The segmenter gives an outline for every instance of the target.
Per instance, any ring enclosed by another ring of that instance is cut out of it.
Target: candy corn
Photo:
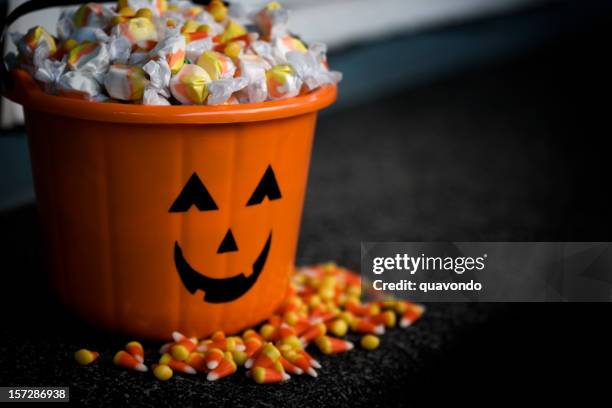
[[[195,341],[188,338],[184,338],[179,341],[174,343],[170,348],[169,352],[172,357],[177,360],[182,361],[186,360],[189,356],[195,349],[197,345]]]
[[[405,312],[404,312],[400,321],[400,327],[405,328],[413,324],[417,320],[421,317],[424,312],[424,307],[420,305],[413,304],[409,304],[406,308]]]
[[[215,369],[220,363],[225,356],[224,352],[220,349],[216,348],[211,348],[213,349],[208,350],[205,355],[205,359],[207,368],[211,370]]]
[[[173,371],[168,365],[162,364],[154,364],[152,367],[154,376],[160,380],[161,381],[166,381],[170,379],[173,375]]]
[[[255,382],[259,384],[263,384],[276,383],[286,381],[291,377],[284,372],[275,370],[276,369],[261,367],[255,367],[252,371],[251,375]]]
[[[220,330],[205,339],[190,338],[178,332],[172,332],[172,341],[161,346],[159,363],[151,366],[154,376],[161,381],[166,381],[172,377],[174,372],[189,374],[205,373],[207,381],[215,381],[232,375],[241,367],[245,367],[248,377],[259,384],[271,384],[289,380],[291,375],[306,375],[317,378],[322,365],[305,350],[314,344],[320,352],[328,356],[352,350],[355,344],[342,338],[350,332],[362,334],[359,344],[362,349],[374,350],[380,347],[381,341],[378,335],[383,334],[386,327],[394,327],[401,315],[400,326],[407,326],[419,319],[424,312],[424,306],[404,301],[388,300],[372,302],[362,302],[359,297],[359,279],[349,272],[331,263],[301,270],[291,282],[286,299],[272,316],[259,327],[259,331],[252,329],[245,330],[241,336],[228,336]],[[147,367],[143,365],[144,351],[140,343],[133,341],[127,344],[125,350],[117,353],[114,359],[115,364],[132,370],[146,371]],[[99,357],[97,353],[83,349],[75,353],[75,359],[81,364],[89,364]]]
[[[207,379],[209,381],[215,381],[230,375],[237,371],[237,365],[233,360],[232,353],[226,352],[223,358],[215,369],[209,373],[208,372]]]
[[[340,339],[328,336],[322,336],[317,339],[316,343],[320,351],[325,354],[333,354],[348,351],[354,349],[353,343]]]
[[[131,355],[138,361],[141,363],[145,362],[144,361],[144,351],[143,347],[140,342],[134,341],[128,342],[125,348],[127,352]]]
[[[81,365],[88,365],[92,363],[98,359],[99,357],[99,353],[94,351],[92,351],[85,349],[81,349],[76,352],[75,351],[74,357],[77,362]]]
[[[160,364],[166,364],[175,371],[187,374],[196,374],[196,370],[184,361],[174,360],[170,354],[163,354],[159,361]]]
[[[121,350],[115,354],[113,359],[113,363],[118,366],[129,369],[144,372],[148,370],[144,364],[140,362],[134,357],[125,351]]]

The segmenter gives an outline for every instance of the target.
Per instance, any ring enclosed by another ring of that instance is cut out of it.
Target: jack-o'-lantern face
[[[192,267],[187,260],[178,241],[174,244],[174,257],[176,269],[185,288],[193,295],[198,289],[204,292],[204,301],[211,303],[221,303],[232,302],[247,293],[257,281],[265,266],[272,240],[272,232],[270,229],[267,239],[257,257],[253,262],[252,273],[247,277],[243,272],[229,278],[221,279],[210,278]],[[178,213],[187,212],[193,207],[202,212],[213,212],[219,209],[214,199],[198,175],[194,173],[189,179],[169,210],[170,213]],[[264,204],[266,197],[270,200],[277,200],[281,198],[281,193],[272,167],[268,166],[260,181],[246,202],[246,207]],[[239,247],[230,227],[220,240],[217,255],[239,251]],[[249,242],[249,236],[245,239],[238,242]]]

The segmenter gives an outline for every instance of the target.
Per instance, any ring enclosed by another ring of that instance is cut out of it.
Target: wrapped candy
[[[223,54],[213,51],[205,51],[198,59],[196,64],[205,69],[210,76],[212,80],[227,79],[233,77],[236,71],[236,67],[230,58]]]
[[[149,86],[150,86],[158,91],[158,93],[166,97],[170,97],[169,88],[170,82],[172,75],[170,67],[165,59],[159,59],[150,61],[142,67],[144,71],[149,77]]]
[[[204,38],[200,40],[192,41],[187,43],[186,48],[186,58],[192,61],[196,61],[203,52],[209,51],[213,49],[213,42],[212,38],[208,37],[209,38]]]
[[[157,28],[150,19],[141,17],[132,18],[115,26],[113,34],[119,36],[124,36],[133,44],[137,44],[149,41],[157,41],[158,37]]]
[[[243,36],[247,34],[247,30],[241,25],[237,22],[233,20],[229,20],[224,32],[219,37],[219,43],[225,43],[235,38]]]
[[[102,4],[94,3],[87,3],[80,6],[73,15],[72,19],[75,28],[86,27],[105,29],[109,24],[114,14]]]
[[[286,55],[288,63],[293,67],[297,75],[303,82],[310,91],[324,85],[337,83],[341,81],[343,75],[339,72],[328,70],[324,55],[324,49],[322,54],[319,48],[314,47],[315,51],[310,50],[306,53],[296,52],[290,52]]]
[[[107,98],[150,105],[184,104],[213,105],[240,103],[256,103],[292,97],[341,80],[341,73],[330,71],[326,58],[326,46],[314,43],[307,48],[299,38],[289,34],[287,27],[289,12],[276,1],[252,13],[234,2],[230,7],[222,0],[210,0],[205,7],[189,0],[118,0],[114,6],[107,6],[91,2],[62,12],[57,25],[57,38],[40,27],[34,27],[24,35],[11,33],[19,53],[7,55],[8,66],[25,69],[51,94],[66,94],[96,101]]]
[[[163,14],[167,9],[168,5],[166,0],[119,0],[117,6],[118,10],[128,8],[134,11],[141,9],[148,9],[152,11],[155,16],[159,16]]]
[[[170,102],[166,99],[171,96],[169,89],[170,82],[172,74],[170,67],[166,59],[160,58],[156,60],[152,60],[143,66],[143,69],[149,77],[149,82],[145,89],[143,97],[143,104],[148,105],[170,105]]]
[[[278,2],[274,1],[269,3],[260,11],[255,15],[254,20],[263,37],[272,38],[285,35],[287,30],[286,29],[289,15],[288,11],[281,6]]]
[[[58,84],[62,75],[63,75],[66,69],[66,63],[62,61],[58,61],[50,59],[46,59],[38,67],[34,76],[36,80],[37,80],[43,84],[47,93],[53,94],[57,93]]]
[[[87,27],[81,27],[73,32],[70,38],[78,43],[87,42],[95,42],[99,41],[102,42],[108,42],[110,39],[108,35],[103,30],[99,28]]]
[[[274,66],[274,67],[267,71],[266,70],[267,88],[269,98],[273,100],[283,99],[296,96],[299,94],[302,82],[294,70],[291,65],[285,64]]]
[[[143,98],[144,90],[148,83],[144,70],[138,67],[117,64],[111,66],[104,79],[104,85],[109,95],[115,99],[127,101],[135,101]]]
[[[208,105],[218,105],[227,103],[231,99],[233,94],[245,88],[248,84],[248,80],[243,77],[238,77],[236,78],[224,79],[212,81],[209,87]]]
[[[33,56],[35,51],[42,45],[48,57],[51,56],[57,51],[57,47],[55,39],[42,27],[37,26],[29,30],[24,37],[16,33],[12,36],[20,55],[30,60]]]
[[[279,62],[274,54],[274,50],[272,46],[269,42],[259,40],[252,43],[249,48],[253,52],[261,58],[271,67],[286,61],[283,57]]]
[[[111,63],[124,64],[128,63],[131,55],[132,45],[130,41],[126,37],[122,36],[111,36],[108,43],[108,48],[110,60]]]
[[[76,46],[69,51],[67,59],[67,64],[70,69],[89,73],[95,76],[100,75],[107,71],[110,64],[110,56],[106,44],[102,43],[94,43],[86,42]]]
[[[240,58],[240,68],[241,76],[247,79],[248,83],[247,87],[241,92],[246,94],[245,100],[251,103],[256,103],[265,101],[267,97],[267,82],[264,61],[259,57],[255,55],[245,55]]]
[[[173,74],[175,74],[180,71],[184,63],[186,54],[186,43],[185,38],[181,35],[173,35],[175,36],[168,37],[158,43],[156,47],[151,50],[149,54],[150,58],[164,58],[167,62]]]
[[[151,87],[147,87],[144,92],[143,99],[143,105],[163,106],[167,106],[171,105],[167,98],[159,94],[158,89]]]
[[[284,36],[275,38],[271,41],[274,56],[277,61],[282,62],[286,61],[286,53],[294,51],[303,53],[307,52],[307,48],[300,40],[289,35]]]
[[[200,105],[205,103],[209,93],[208,86],[212,80],[206,71],[198,65],[190,64],[185,64],[179,73],[173,77],[170,84],[170,88],[173,96],[181,103],[187,105]]]
[[[85,73],[77,71],[70,71],[60,76],[56,85],[58,94],[65,96],[89,100],[96,100],[100,101],[105,99],[101,94],[102,89],[98,81]]]

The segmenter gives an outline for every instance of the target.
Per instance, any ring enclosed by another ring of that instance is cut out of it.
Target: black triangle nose
[[[228,230],[217,252],[218,254],[238,251],[238,248],[233,235],[230,228]]]

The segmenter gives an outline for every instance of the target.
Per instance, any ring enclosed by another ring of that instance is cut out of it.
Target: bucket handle
[[[0,94],[5,95],[7,90],[13,90],[14,84],[6,66],[5,59],[5,45],[6,35],[9,28],[16,20],[23,16],[32,12],[48,8],[86,4],[86,0],[30,0],[15,8],[5,19],[1,30],[0,45]],[[211,0],[191,0],[197,4],[208,4]]]

